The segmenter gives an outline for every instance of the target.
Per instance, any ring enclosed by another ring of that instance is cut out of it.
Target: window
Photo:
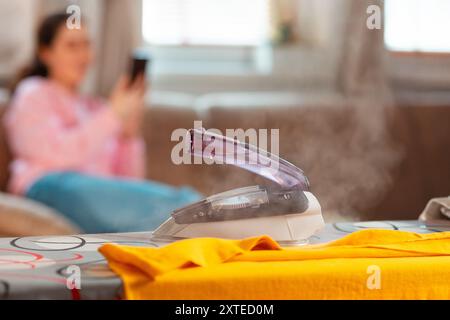
[[[241,46],[253,46],[263,43],[267,38],[269,26],[269,0],[143,0],[143,10],[142,29],[144,41],[152,45],[218,45]]]
[[[448,34],[450,30],[450,0],[385,0],[385,41],[387,48],[393,51],[441,52],[450,52],[450,42]]]

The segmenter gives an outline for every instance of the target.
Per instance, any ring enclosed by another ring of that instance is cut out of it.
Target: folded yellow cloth
[[[424,234],[387,230],[362,230],[328,243],[298,247],[281,247],[267,235],[240,240],[230,240],[211,238],[198,238],[179,241],[160,248],[138,247],[105,244],[98,250],[107,258],[110,268],[122,278],[124,284],[125,298],[130,299],[334,299],[450,299],[450,232]]]

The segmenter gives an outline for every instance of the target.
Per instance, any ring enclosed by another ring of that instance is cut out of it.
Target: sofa
[[[216,95],[213,99],[204,99],[194,105],[175,105],[153,102],[147,108],[144,121],[144,137],[148,148],[147,167],[147,178],[178,186],[190,185],[207,195],[234,188],[264,182],[253,174],[231,166],[217,165],[175,165],[171,160],[171,151],[176,142],[170,141],[171,134],[176,128],[191,128],[195,120],[202,120],[205,127],[223,130],[227,128],[279,129],[280,155],[303,169],[311,182],[311,189],[323,206],[324,217],[327,222],[350,220],[416,219],[430,198],[450,195],[450,106],[445,104],[419,105],[398,102],[383,113],[383,122],[373,124],[371,110],[359,111],[347,106],[338,98],[325,101],[319,98],[306,99],[276,94],[270,100],[266,94],[254,93],[224,93]],[[8,165],[11,158],[4,132],[0,130],[0,187],[5,193],[8,176]]]

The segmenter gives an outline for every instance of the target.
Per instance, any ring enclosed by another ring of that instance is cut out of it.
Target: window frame
[[[450,51],[446,52],[423,51],[417,51],[397,50],[393,50],[386,47],[385,46],[386,51],[388,51],[391,56],[396,57],[406,57],[427,58],[448,59],[450,59]]]

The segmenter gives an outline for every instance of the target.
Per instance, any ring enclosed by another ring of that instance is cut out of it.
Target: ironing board
[[[110,242],[126,245],[158,247],[163,244],[150,241],[148,232],[133,233],[105,234],[62,236],[50,236],[7,238],[0,238],[0,299],[120,299],[122,295],[122,284],[120,279],[110,270],[104,258],[97,250],[102,244]],[[346,222],[327,224],[323,230],[310,239],[310,243],[321,243],[334,240],[354,231],[369,228],[400,230],[422,233],[450,231],[450,221],[425,221],[383,221],[361,222]],[[67,279],[74,275],[74,270],[79,270],[81,285],[79,289],[68,289]]]

